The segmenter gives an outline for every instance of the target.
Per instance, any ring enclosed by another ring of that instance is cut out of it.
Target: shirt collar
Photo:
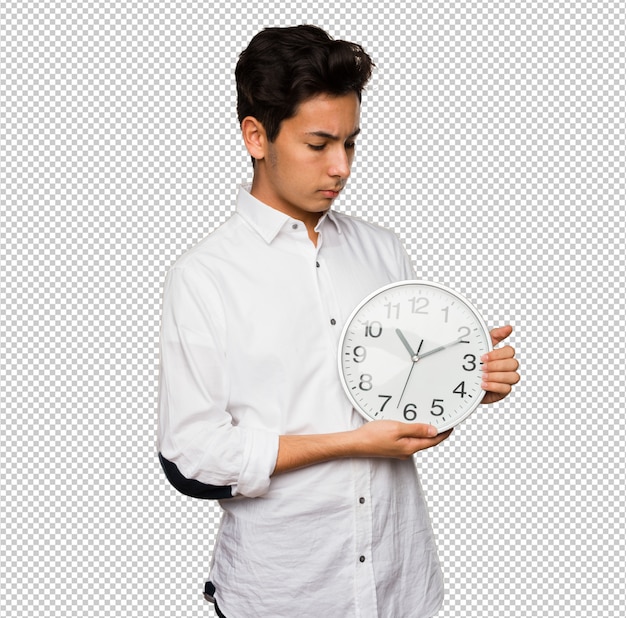
[[[238,193],[237,202],[237,213],[242,216],[247,223],[251,225],[256,232],[269,244],[274,240],[280,231],[288,222],[292,221],[291,217],[267,205],[250,194],[251,184],[247,183],[241,186]],[[340,227],[333,211],[329,209],[320,219],[315,229],[319,232],[327,219],[332,221],[338,232],[341,233]]]

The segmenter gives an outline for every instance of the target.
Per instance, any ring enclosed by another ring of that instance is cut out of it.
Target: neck
[[[277,199],[273,191],[268,191],[263,182],[260,182],[257,174],[255,174],[250,191],[251,195],[268,206],[302,222],[305,226],[309,237],[315,246],[317,245],[318,235],[315,228],[325,211],[321,212],[310,211],[300,208],[296,205],[283,200]]]

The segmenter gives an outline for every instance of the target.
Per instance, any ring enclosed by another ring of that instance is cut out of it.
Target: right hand
[[[413,424],[390,420],[375,420],[367,422],[355,431],[355,437],[362,452],[360,454],[365,457],[385,457],[401,459],[407,459],[417,452],[435,446],[450,436],[452,429],[437,435],[437,429],[433,425],[417,423]]]

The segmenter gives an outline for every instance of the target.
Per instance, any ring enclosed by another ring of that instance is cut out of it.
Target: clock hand
[[[413,371],[419,359],[419,352],[423,344],[424,340],[421,340],[420,344],[417,351],[414,355],[412,353],[412,365],[408,376],[401,394],[396,407],[398,408],[402,400],[407,387],[411,377]]]
[[[458,338],[453,341],[428,351],[419,356],[420,360],[431,355],[443,350],[447,348],[462,342],[463,340],[463,336]]]
[[[408,385],[413,370],[417,362],[413,362],[408,376],[401,394],[396,407],[399,408],[399,406],[402,400],[404,394]]]
[[[413,351],[410,345],[400,329],[396,329],[395,331],[398,336],[409,353],[409,354],[414,362],[417,361],[417,354],[413,352]],[[421,348],[421,343],[420,346]]]

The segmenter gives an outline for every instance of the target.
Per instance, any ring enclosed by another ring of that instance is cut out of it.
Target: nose
[[[331,161],[329,169],[329,175],[333,177],[338,177],[345,180],[348,178],[351,172],[351,165],[352,159],[351,154],[346,151],[343,147],[339,147],[333,153],[332,161]]]

